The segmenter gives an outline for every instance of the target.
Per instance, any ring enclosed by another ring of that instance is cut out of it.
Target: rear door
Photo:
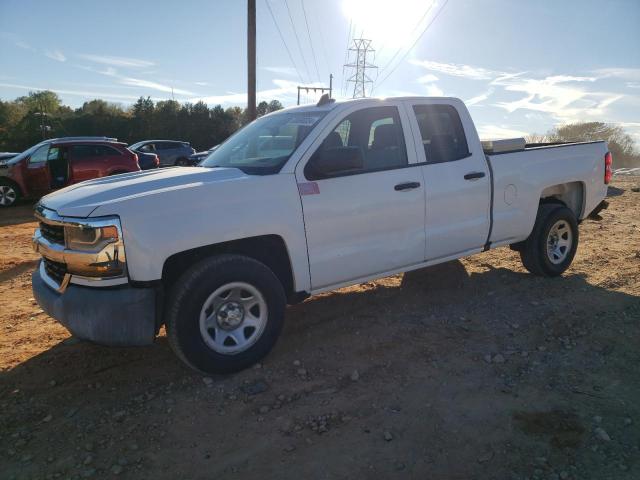
[[[72,182],[75,183],[99,177],[104,165],[101,158],[96,150],[97,145],[93,144],[77,144],[68,147]]]
[[[133,166],[127,162],[123,153],[111,146],[107,145],[96,145],[96,153],[99,157],[103,165],[103,168],[100,175],[103,176],[116,172],[131,171]]]
[[[417,164],[406,116],[398,103],[382,101],[380,106],[366,108],[354,107],[327,127],[310,149],[314,154],[296,167],[296,176],[302,201],[307,239],[312,291],[413,265],[423,261],[425,245],[424,223],[425,201],[421,167]],[[312,159],[323,151],[330,152],[346,148],[360,148],[363,154],[363,167],[328,178],[320,176],[307,166]]]
[[[158,142],[155,144],[156,152],[160,157],[160,161],[162,165],[169,166],[174,165],[177,158],[177,144],[170,142]]]
[[[422,164],[425,186],[426,208],[426,260],[434,260],[459,254],[483,247],[489,233],[491,181],[483,150],[470,151],[465,132],[458,110],[450,104],[442,103],[407,101],[407,108],[413,127],[413,132],[417,146],[423,145],[417,153]],[[470,121],[465,109],[466,121]],[[479,145],[479,141],[474,141],[472,145]]]

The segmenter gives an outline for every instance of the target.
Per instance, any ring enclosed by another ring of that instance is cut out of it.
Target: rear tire
[[[561,275],[571,264],[576,252],[579,238],[579,232],[576,217],[572,210],[562,205],[554,204],[540,204],[534,227],[532,232],[522,246],[520,252],[521,261],[526,269],[533,274],[541,276],[552,277]]]
[[[21,197],[21,193],[19,187],[12,182],[8,180],[4,179],[0,179],[0,208],[9,207],[13,206],[19,201]]]
[[[206,373],[230,373],[244,369],[254,364],[266,356],[275,344],[283,326],[286,301],[284,289],[275,274],[265,265],[251,258],[238,255],[225,254],[205,259],[188,269],[175,283],[170,292],[166,311],[165,322],[170,345],[179,358],[193,369]]]

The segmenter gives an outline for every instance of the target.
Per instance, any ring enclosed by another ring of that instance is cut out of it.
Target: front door
[[[416,165],[415,150],[406,146],[412,140],[406,134],[406,118],[397,105],[391,103],[384,106],[358,109],[336,121],[325,135],[317,141],[312,158],[297,165],[296,174],[302,201],[309,256],[312,290],[317,290],[413,265],[423,261],[425,250],[424,218],[425,212],[425,200],[421,167]],[[360,149],[361,162],[342,172],[329,175],[319,173],[312,168],[314,158],[324,152],[332,158],[342,158],[345,150]]]
[[[30,194],[42,195],[51,189],[51,180],[49,168],[47,161],[49,150],[49,145],[47,144],[37,149],[27,160],[27,165],[25,171],[25,184]]]
[[[482,248],[487,240],[490,222],[490,177],[483,151],[470,152],[464,128],[457,110],[451,104],[419,104],[407,102],[410,117],[413,122],[416,145],[423,145],[418,154],[421,161],[425,183],[426,209],[426,261],[435,260]],[[479,140],[475,139],[473,144],[479,144]]]

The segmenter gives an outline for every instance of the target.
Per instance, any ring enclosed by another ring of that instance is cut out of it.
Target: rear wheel
[[[577,221],[574,212],[565,206],[555,204],[542,204],[539,209],[533,231],[521,247],[520,252],[522,263],[529,272],[538,275],[551,277],[561,275],[571,264],[577,249],[579,235]]]
[[[176,354],[190,367],[206,373],[228,373],[243,369],[257,362],[267,354],[274,345],[282,329],[286,302],[284,290],[276,275],[265,265],[251,258],[237,255],[220,255],[202,261],[187,270],[174,285],[170,294],[165,320],[169,342]]]
[[[10,181],[2,179],[0,179],[0,208],[13,206],[20,198],[20,192],[18,187]]]

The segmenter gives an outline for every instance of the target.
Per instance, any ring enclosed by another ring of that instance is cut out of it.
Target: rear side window
[[[469,152],[464,130],[458,113],[452,105],[414,105],[413,108],[421,135],[427,163],[438,163],[452,161],[467,157]]]
[[[71,145],[71,157],[75,160],[83,160],[93,158],[97,156],[96,149],[96,145]]]
[[[171,150],[177,148],[178,148],[182,145],[177,143],[169,142],[160,142],[156,144],[156,150]]]
[[[97,145],[96,147],[96,151],[97,155],[102,156],[116,156],[121,155],[121,152],[112,147],[105,145]]]

